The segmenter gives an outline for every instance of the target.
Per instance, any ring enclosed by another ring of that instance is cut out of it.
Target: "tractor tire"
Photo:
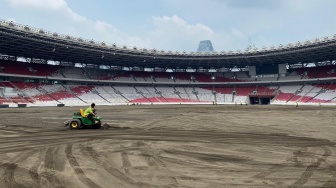
[[[81,126],[81,121],[77,119],[74,119],[70,121],[69,124],[70,129],[79,129]]]

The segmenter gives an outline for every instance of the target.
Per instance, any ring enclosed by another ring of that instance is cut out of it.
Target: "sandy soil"
[[[87,187],[91,188],[102,187],[302,187],[336,187],[336,127],[335,122],[336,108],[328,107],[301,107],[247,106],[178,106],[136,106],[98,107],[98,114],[103,117],[103,122],[112,125],[118,125],[122,128],[111,128],[107,130],[71,130],[62,125],[79,107],[53,108],[5,109],[0,109],[0,187]]]

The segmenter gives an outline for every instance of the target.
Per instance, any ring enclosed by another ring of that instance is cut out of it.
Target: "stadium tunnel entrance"
[[[276,96],[273,94],[251,94],[253,95],[249,95],[250,103],[252,105],[270,105],[271,100]]]

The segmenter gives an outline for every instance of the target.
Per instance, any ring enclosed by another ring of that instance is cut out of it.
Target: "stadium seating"
[[[30,64],[27,64],[28,69],[32,71],[36,76],[49,76],[53,74],[58,70],[61,69],[61,66],[50,65],[40,64],[32,63],[28,63]]]
[[[98,94],[109,102],[112,103],[119,103],[117,104],[127,103],[128,101],[119,94],[115,93],[113,88],[109,86],[97,86],[96,85],[95,90]]]
[[[236,87],[235,89],[237,97],[238,96],[247,96],[255,91],[256,91],[256,87]]]
[[[234,101],[234,103],[240,104],[243,103],[241,104],[246,104],[247,102],[247,98],[249,97],[245,96],[235,96]]]
[[[125,104],[129,102],[148,103],[166,103],[172,102],[176,103],[185,102],[207,102],[230,103],[236,103],[238,104],[248,102],[248,96],[255,92],[258,94],[272,94],[279,91],[272,103],[291,103],[295,102],[306,103],[323,103],[328,102],[332,103],[336,102],[336,84],[304,85],[287,85],[279,87],[268,87],[264,86],[252,87],[201,87],[174,87],[148,87],[138,86],[134,87],[120,86],[92,86],[70,85],[56,85],[15,82],[4,82],[0,84],[4,87],[9,87],[13,89],[17,88],[18,92],[25,96],[19,96],[18,93],[4,93],[4,96],[0,97],[0,103],[31,103],[36,105],[65,103],[69,105],[77,105],[81,104],[85,105],[94,102],[98,104]],[[217,92],[214,95],[213,91]],[[235,90],[235,95],[232,94]]]
[[[156,89],[160,92],[163,97],[165,101],[174,103],[178,102],[179,103],[184,101],[175,93],[175,92],[174,88],[170,87],[156,87]]]
[[[249,95],[254,93],[259,94],[272,94],[276,95],[272,102],[275,103],[336,103],[336,83],[319,84],[313,85],[284,84],[280,87],[276,86],[270,86],[266,84],[262,86],[253,86],[253,82],[248,86],[238,86],[233,84],[229,86],[222,87],[214,86],[216,87],[169,86],[105,86],[95,85],[91,86],[81,85],[73,85],[73,83],[63,84],[24,83],[13,79],[17,81],[5,82],[1,82],[0,87],[8,88],[0,94],[0,103],[28,103],[34,105],[53,105],[61,103],[66,103],[70,105],[87,104],[94,102],[98,104],[125,104],[130,102],[153,103],[207,102],[232,103],[244,103],[249,101]],[[312,78],[319,78],[336,77],[336,65],[331,65],[320,67],[310,67],[294,69],[289,69],[286,75],[267,77],[250,77],[247,72],[222,72],[206,73],[184,72],[156,72],[134,71],[115,71],[92,68],[68,67],[53,65],[10,61],[0,60],[1,73],[16,74],[32,76],[48,76],[64,78],[84,79],[107,80],[136,83],[139,82],[147,82],[148,84],[160,82],[168,83],[187,83],[194,82],[198,83],[207,82],[235,82],[284,81],[298,80]]]
[[[215,101],[215,97],[213,93],[212,94],[212,90],[200,88],[195,88],[195,90],[197,93],[198,98],[200,102],[213,102]]]
[[[6,98],[2,97],[0,97],[0,104],[7,104],[12,103],[12,101]]]
[[[0,66],[3,67],[3,72],[6,73],[12,74],[29,75],[34,75],[34,73],[28,69],[27,64],[27,63],[11,61],[6,61],[0,60]]]

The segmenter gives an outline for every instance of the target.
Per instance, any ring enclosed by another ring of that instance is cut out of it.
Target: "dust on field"
[[[166,187],[266,187],[275,186],[286,187],[291,186],[336,187],[335,127],[334,120],[336,107],[303,107],[297,108],[289,106],[242,106],[176,105],[174,106],[97,106],[98,115],[102,117],[103,124],[109,124],[108,128],[97,130],[71,130],[63,126],[64,121],[70,119],[74,112],[79,111],[79,107],[11,109],[0,109],[0,187]]]

